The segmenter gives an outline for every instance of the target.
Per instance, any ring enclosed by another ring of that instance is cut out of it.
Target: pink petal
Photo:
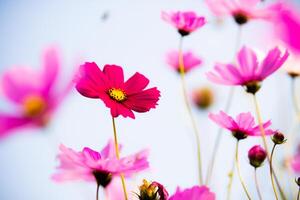
[[[244,77],[252,77],[255,73],[256,70],[258,66],[258,63],[257,58],[255,52],[250,49],[251,48],[244,47],[239,51],[238,56],[239,66],[241,71],[241,75],[242,73]]]
[[[0,114],[0,137],[1,139],[13,133],[11,132],[17,129],[25,126],[32,125],[30,122],[31,122],[31,120],[27,118],[20,116],[15,116],[7,114],[1,113]]]
[[[48,48],[45,52],[43,57],[44,63],[43,74],[42,72],[44,88],[43,89],[44,93],[48,94],[50,89],[55,85],[60,69],[60,60],[58,52],[59,51],[55,48]]]
[[[268,54],[263,61],[258,72],[261,78],[263,79],[275,72],[276,70],[280,68],[287,59],[289,55],[290,54],[286,51],[284,55],[282,56],[280,56],[281,53],[279,49],[277,48],[273,48],[275,49],[270,50]]]
[[[107,78],[103,73],[98,67],[96,63],[92,62],[93,63],[87,63],[83,64],[80,68],[80,70],[76,79],[76,88],[80,94],[81,94],[86,97],[93,98],[99,98],[99,93],[106,89],[109,86],[107,85],[108,81]]]
[[[101,159],[101,157],[100,153],[93,150],[87,147],[86,146],[83,150],[83,154],[86,158],[90,158],[96,161],[100,159]]]
[[[105,65],[103,69],[103,73],[107,76],[107,78],[109,81],[110,87],[117,88],[121,88],[124,82],[124,77],[123,70],[120,66],[114,65]]]
[[[251,112],[246,112],[248,113],[240,113],[236,118],[236,122],[239,127],[243,130],[247,130],[251,129],[254,125],[255,124],[253,116],[249,113]]]
[[[232,120],[234,119],[225,113],[226,112],[220,111],[219,114],[215,114],[209,113],[208,117],[213,121],[218,124],[218,125],[231,131],[236,129],[238,126],[234,120]]]
[[[24,99],[25,98],[29,95],[36,95],[41,94],[42,88],[43,85],[41,85],[42,81],[39,73],[38,73],[31,68],[23,67],[15,67],[5,71],[1,78],[1,85],[4,95],[12,101],[18,104],[23,103]]]
[[[148,79],[143,75],[137,72],[126,81],[123,88],[125,91],[127,95],[129,95],[137,93],[143,90],[149,83],[149,79]]]
[[[136,93],[131,95],[127,97],[126,101],[123,102],[124,105],[128,108],[133,110],[137,112],[146,112],[150,110],[151,108],[155,108],[159,99],[160,95],[160,91],[155,87],[156,88],[152,88]]]
[[[101,153],[100,153],[103,158],[116,158],[115,148],[114,141],[111,139],[110,139],[106,146],[102,149]],[[121,151],[122,147],[119,143],[119,151]]]

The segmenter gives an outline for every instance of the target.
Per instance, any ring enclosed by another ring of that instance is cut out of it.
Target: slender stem
[[[220,127],[219,127],[218,131],[217,136],[214,143],[212,156],[210,161],[209,166],[207,170],[207,174],[205,182],[206,185],[209,185],[211,178],[215,162],[217,152],[219,148],[220,142],[222,138],[224,129]],[[231,87],[229,92],[227,100],[224,111],[226,113],[228,112],[230,107],[231,107],[231,103],[233,98],[234,92],[234,87]],[[231,172],[233,173],[232,170]]]
[[[262,200],[262,196],[260,190],[257,177],[257,168],[254,168],[254,174],[256,189],[260,200]]]
[[[225,199],[229,200],[231,196],[231,190],[234,176],[235,164],[235,159],[234,157],[231,169],[229,173],[228,174],[229,178],[229,182],[227,188],[227,198]]]
[[[297,117],[298,121],[300,118],[300,108],[298,102],[297,94],[296,89],[296,82],[295,78],[292,78],[291,81],[291,90],[292,90],[291,92],[293,103]]]
[[[222,138],[223,132],[224,129],[220,127],[218,130],[217,136],[214,143],[212,157],[211,157],[209,165],[207,169],[207,174],[205,182],[206,185],[209,185],[211,180],[212,174],[214,167],[216,156],[217,152],[219,148],[220,142]],[[234,87],[232,86],[229,93],[225,107],[224,112],[228,112],[231,105],[234,93]],[[235,49],[234,53],[236,53],[237,52],[241,42],[242,34],[242,28],[240,25],[238,28],[236,40]]]
[[[276,144],[274,144],[271,152],[270,161],[270,170],[271,180],[272,186],[275,196],[276,200],[280,199],[278,197],[278,195],[276,189],[276,188],[274,180],[273,172],[273,168],[272,164],[274,151],[276,146]]]
[[[189,102],[187,92],[185,78],[185,70],[183,58],[182,49],[183,37],[180,38],[179,47],[179,68],[181,80],[182,90],[184,98],[185,106],[188,112],[188,114],[192,124],[196,140],[197,150],[198,169],[199,180],[199,184],[202,185],[203,181],[202,172],[201,150],[200,145],[200,139],[199,132],[197,127],[196,122],[192,113],[191,107]]]
[[[259,125],[259,126],[261,133],[264,147],[267,155],[267,159],[272,171],[272,173],[275,179],[276,183],[277,186],[280,192],[281,198],[285,200],[286,198],[282,188],[281,187],[278,180],[276,175],[271,164],[270,155],[269,153],[267,144],[266,139],[265,131],[263,125],[262,119],[258,102],[255,93],[253,96],[256,112]],[[271,178],[272,180],[272,175]],[[276,194],[275,195],[276,197]]]
[[[96,195],[96,200],[99,200],[99,190],[100,186],[101,185],[97,184]]]
[[[238,150],[239,141],[237,140],[236,146],[235,157],[235,164],[237,167],[237,168],[239,179],[242,185],[244,191],[247,196],[248,199],[251,200],[251,198],[248,191],[244,181],[241,174],[240,169],[239,163]]]
[[[117,137],[117,133],[116,128],[115,121],[114,117],[112,117],[112,121],[114,134],[114,140],[115,148],[117,159],[120,159],[119,146]],[[125,200],[128,200],[128,196],[126,188],[125,179],[123,174],[120,175],[123,189]]]
[[[300,187],[299,187],[297,196],[297,200],[300,200]]]

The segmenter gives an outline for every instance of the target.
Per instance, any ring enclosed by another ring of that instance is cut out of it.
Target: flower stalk
[[[182,50],[183,36],[180,37],[179,46],[179,69],[181,80],[182,89],[185,105],[187,111],[193,127],[194,133],[196,139],[197,151],[198,171],[199,184],[202,185],[203,181],[202,172],[202,163],[201,156],[200,139],[199,132],[197,127],[196,122],[192,113],[191,107],[188,99],[186,83],[185,78],[185,70],[183,57]]]
[[[257,177],[257,168],[254,168],[254,176],[256,189],[260,200],[262,200],[262,196],[260,190]]]
[[[249,200],[251,200],[251,198],[246,186],[242,176],[241,174],[239,162],[238,150],[239,144],[239,140],[237,140],[235,154],[235,164],[237,168],[238,174],[239,179],[241,184],[242,184],[243,189],[248,199]]]
[[[115,122],[115,119],[116,118],[112,117],[112,121],[114,136],[114,140],[116,155],[117,159],[120,159],[119,146],[117,136],[117,134]],[[128,196],[126,186],[125,179],[123,174],[120,175],[121,178],[122,186],[124,194],[124,196],[125,200],[128,200]]]

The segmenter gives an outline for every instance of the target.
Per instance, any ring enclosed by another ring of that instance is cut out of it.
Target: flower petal
[[[124,76],[122,67],[115,65],[105,65],[103,69],[103,73],[107,76],[110,86],[110,87],[119,88],[123,85],[124,81]]]
[[[94,62],[90,63],[87,62],[81,66],[77,77],[76,78],[76,88],[80,94],[81,94],[86,97],[93,98],[99,98],[99,93],[106,89],[108,86],[108,82],[107,78]]]
[[[31,120],[27,118],[25,118],[21,116],[15,116],[7,114],[1,113],[0,114],[0,137],[1,139],[7,136],[13,132],[11,131],[13,131],[24,126],[26,126],[30,125]]]
[[[254,74],[258,66],[258,63],[256,55],[254,51],[249,48],[245,47],[244,47],[239,51],[238,56],[239,66],[242,74],[243,74],[244,77],[252,77]]]
[[[143,75],[137,72],[126,81],[123,88],[125,91],[127,95],[129,95],[140,92],[141,91],[149,84],[149,79],[148,79]]]
[[[221,111],[220,110],[219,114],[217,114],[209,113],[208,117],[213,121],[218,124],[218,125],[231,131],[236,129],[237,127],[238,129],[238,126],[231,116],[227,115],[225,112]]]
[[[156,88],[151,88],[128,96],[127,100],[122,103],[128,108],[133,110],[137,112],[146,112],[150,110],[151,108],[155,108],[159,99],[160,95],[160,91],[155,87]]]

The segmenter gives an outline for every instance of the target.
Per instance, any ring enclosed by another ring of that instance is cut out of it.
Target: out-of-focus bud
[[[138,196],[139,200],[167,200],[169,195],[164,186],[157,182],[153,182],[151,183],[146,180],[143,180],[143,184],[139,187],[139,192]]]
[[[272,142],[273,140],[274,144],[278,145],[276,144],[283,144],[286,140],[284,134],[280,133],[282,132],[276,131],[274,135],[272,137]]]
[[[295,179],[296,184],[300,187],[300,177],[299,177]]]
[[[198,108],[202,109],[206,109],[212,105],[214,101],[214,95],[212,89],[208,87],[202,87],[195,90],[194,89],[193,96],[193,101]]]
[[[253,146],[248,152],[248,155],[249,161],[252,166],[256,168],[261,166],[261,165],[264,161],[265,160],[267,155],[265,150],[259,145],[257,145]]]

